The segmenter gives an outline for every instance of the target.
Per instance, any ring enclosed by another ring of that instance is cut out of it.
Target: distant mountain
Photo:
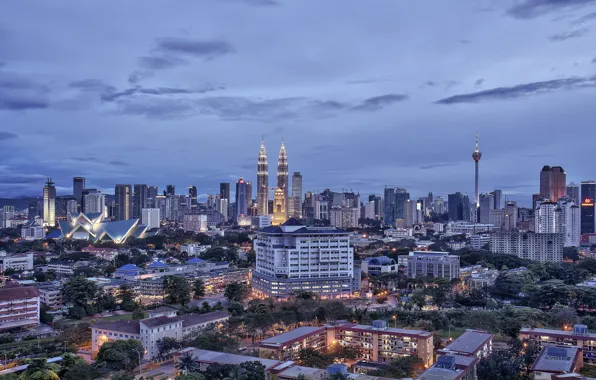
[[[23,196],[15,198],[0,198],[0,207],[3,207],[5,205],[10,205],[14,206],[15,210],[20,211],[26,210],[31,202],[38,201],[41,206],[42,201],[42,197],[26,197]]]

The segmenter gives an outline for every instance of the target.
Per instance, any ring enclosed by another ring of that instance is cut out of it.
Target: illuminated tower
[[[258,215],[268,215],[268,185],[268,166],[267,153],[265,148],[264,141],[262,140],[258,158],[257,175],[257,211]]]
[[[475,162],[475,211],[478,209],[479,205],[479,162],[482,156],[482,154],[479,150],[478,141],[478,133],[476,133],[476,145],[475,150],[472,156]]]
[[[277,188],[274,194],[274,211],[273,216],[272,225],[279,225],[284,223],[287,219],[287,212],[286,214],[287,206],[285,202],[287,198],[284,192],[281,188]]]
[[[43,189],[43,219],[44,225],[53,227],[55,224],[55,213],[56,193],[56,189],[54,184],[49,177]]]
[[[289,214],[288,213],[288,179],[288,162],[287,155],[284,143],[282,138],[282,142],[281,146],[278,160],[277,183],[277,188],[283,191],[285,211],[285,215]]]

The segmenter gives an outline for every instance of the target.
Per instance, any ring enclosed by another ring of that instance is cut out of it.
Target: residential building
[[[292,178],[292,196],[291,205],[292,211],[288,216],[298,219],[302,219],[302,176],[300,172],[294,172]]]
[[[521,341],[528,340],[538,344],[542,347],[571,346],[580,347],[582,354],[584,363],[596,364],[596,357],[594,353],[596,350],[596,334],[589,333],[587,325],[575,324],[572,330],[562,330],[539,328],[531,328],[525,327],[520,330],[519,338]]]
[[[456,255],[452,255],[447,252],[421,251],[409,252],[408,258],[407,273],[409,278],[428,277],[443,278],[449,280],[459,277],[460,261],[460,257]]]
[[[189,257],[197,257],[201,255],[203,253],[211,249],[211,245],[204,245],[197,243],[190,243],[192,244],[182,245],[180,246],[180,250],[181,252],[185,252],[187,253]]]
[[[142,208],[141,223],[147,226],[148,229],[160,228],[160,219],[161,221],[160,212],[159,208]]]
[[[56,223],[56,189],[54,184],[49,177],[43,189],[43,214],[44,226],[48,226],[53,227]]]
[[[201,214],[185,214],[183,222],[183,229],[186,231],[200,232],[204,232],[208,229],[207,219],[207,215]]]
[[[105,214],[105,195],[98,191],[87,193],[83,196],[84,200],[83,201],[84,207],[81,211],[85,213],[100,213]]]
[[[543,349],[531,368],[535,380],[553,380],[553,376],[573,373],[578,372],[583,366],[583,360],[582,349],[576,346],[556,345],[544,347]]]
[[[353,207],[332,207],[330,214],[330,225],[334,227],[343,229],[350,228],[357,228],[360,215],[360,209]]]
[[[0,210],[0,228],[11,228],[11,226],[9,220],[13,217],[15,213],[14,206],[10,205],[4,205]]]
[[[540,175],[540,196],[553,202],[557,202],[562,197],[566,196],[566,174],[563,168],[559,166],[555,166],[551,167],[547,165],[542,168]]]
[[[452,355],[439,355],[435,364],[423,372],[420,376],[415,379],[419,380],[477,380],[476,370],[478,359],[472,356]]]
[[[60,287],[52,284],[46,285],[41,285],[37,287],[39,291],[40,303],[45,305],[51,309],[56,310],[60,309],[63,305],[62,294]]]
[[[115,199],[114,218],[116,221],[120,221],[127,220],[132,218],[132,192],[131,185],[123,184],[117,184],[115,187]]]
[[[167,337],[180,340],[186,335],[200,331],[219,324],[226,321],[230,315],[225,312],[219,311],[202,314],[185,314],[181,316],[175,316],[175,309],[173,312],[167,311],[152,314],[157,316],[136,321],[99,321],[91,326],[92,334],[92,352],[97,353],[103,343],[126,339],[133,339],[141,341],[146,352],[140,354],[146,359],[154,359],[159,353],[157,346],[158,340]]]
[[[28,240],[36,240],[45,239],[46,234],[45,229],[42,224],[44,223],[38,216],[37,218],[28,220],[21,228],[21,238]]]
[[[563,259],[563,250],[565,239],[563,233],[545,233],[523,232],[494,232],[491,237],[491,251],[497,253],[515,255],[521,258],[543,262],[561,262]]]
[[[386,256],[378,256],[376,257],[370,257],[362,260],[361,267],[362,272],[373,276],[398,272],[398,265],[395,260],[390,258]]]
[[[256,253],[256,267],[252,279],[252,285],[254,293],[259,296],[285,298],[302,291],[307,291],[315,293],[325,298],[348,297],[355,291],[354,284],[360,280],[354,281],[353,249],[350,245],[350,233],[333,227],[306,227],[293,218],[281,225],[267,227],[258,231],[256,237],[253,242]]]
[[[0,251],[0,268],[4,273],[7,269],[11,269],[15,271],[33,270],[33,253],[7,254],[6,251]]]
[[[456,339],[444,348],[437,351],[438,354],[453,355],[473,356],[479,359],[487,357],[492,353],[492,344],[493,334],[484,331],[468,329]]]
[[[59,260],[50,260],[48,263],[48,270],[54,271],[56,274],[61,275],[70,276],[74,274],[75,264],[77,264],[73,261],[65,260]]]
[[[40,306],[39,291],[36,287],[24,287],[11,281],[7,281],[0,289],[0,331],[6,331],[18,328],[25,328],[39,325],[39,310]]]

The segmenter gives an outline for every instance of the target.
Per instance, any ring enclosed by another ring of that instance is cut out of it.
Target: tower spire
[[[479,152],[478,134],[478,132],[476,132],[476,141],[475,152]]]

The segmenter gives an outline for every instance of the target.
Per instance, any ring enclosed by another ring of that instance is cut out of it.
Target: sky
[[[126,1],[33,0],[2,2],[0,19],[0,196],[41,195],[45,177],[53,177],[60,195],[72,193],[72,176],[86,176],[88,186],[112,192],[115,183],[144,183],[162,188],[174,183],[181,194],[192,183],[202,195],[219,192],[219,182],[235,182],[240,176],[255,182],[259,145],[263,137],[269,154],[270,185],[275,186],[277,158],[283,137],[287,149],[290,173],[298,171],[303,174],[304,191],[350,190],[364,194],[382,194],[384,185],[406,187],[414,197],[430,192],[444,196],[457,190],[473,195],[474,167],[472,156],[477,131],[483,156],[480,165],[480,192],[502,189],[509,198],[529,203],[539,184],[539,172],[543,165],[563,165],[569,182],[596,179],[592,156],[596,138],[596,0],[414,0],[228,0]]]

